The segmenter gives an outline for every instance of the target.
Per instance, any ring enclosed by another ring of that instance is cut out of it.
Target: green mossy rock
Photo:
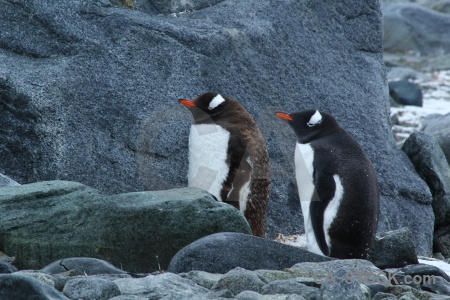
[[[80,256],[100,258],[131,272],[150,272],[160,269],[166,269],[172,257],[183,247],[204,236],[219,232],[233,232],[250,233],[250,227],[241,213],[230,205],[215,201],[211,195],[199,189],[187,188],[162,191],[126,193],[108,196],[80,183],[64,181],[47,181],[13,187],[5,187],[0,190],[0,250],[17,258],[16,263],[19,268],[39,269],[57,259]]]

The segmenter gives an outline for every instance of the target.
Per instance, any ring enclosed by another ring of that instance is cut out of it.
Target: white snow
[[[443,261],[435,259],[422,257],[418,259],[419,263],[426,264],[438,267],[450,276],[450,264],[447,263]]]
[[[423,107],[412,106],[394,107],[390,108],[391,117],[396,114],[400,125],[393,125],[394,136],[397,142],[405,140],[412,132],[421,130],[423,118],[431,114],[440,114],[444,115],[450,112],[450,70],[427,73],[424,77],[429,79],[416,80],[414,82],[421,86],[423,94]]]

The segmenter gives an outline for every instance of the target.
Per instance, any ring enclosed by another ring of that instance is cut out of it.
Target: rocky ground
[[[10,186],[0,190],[0,227],[2,231],[0,243],[6,254],[0,253],[0,299],[112,299],[116,300],[171,299],[246,299],[256,300],[347,299],[399,299],[403,300],[424,299],[450,299],[450,269],[446,261],[450,256],[450,228],[448,222],[450,214],[449,199],[450,192],[448,179],[445,174],[450,174],[448,165],[436,141],[420,132],[424,119],[436,113],[443,114],[450,112],[450,70],[447,47],[449,38],[444,31],[437,39],[441,43],[436,43],[432,32],[426,31],[444,26],[449,22],[445,15],[415,7],[403,8],[394,6],[384,11],[386,24],[394,24],[390,29],[401,29],[402,23],[416,20],[416,27],[411,25],[410,38],[399,42],[397,33],[385,31],[386,45],[385,61],[387,68],[389,81],[405,79],[420,86],[423,94],[423,103],[422,107],[394,105],[390,108],[394,139],[401,145],[407,138],[403,149],[415,167],[414,171],[411,163],[405,164],[399,160],[390,161],[380,168],[385,188],[394,194],[400,194],[390,199],[385,192],[385,202],[390,205],[404,201],[404,205],[396,208],[389,206],[384,213],[383,228],[398,228],[405,224],[409,227],[381,233],[377,238],[369,260],[337,260],[316,255],[303,249],[305,245],[304,237],[279,235],[276,242],[251,236],[245,219],[235,210],[216,202],[207,194],[199,190],[180,189],[162,193],[154,192],[144,192],[107,195],[76,182],[39,182],[35,184],[18,186],[15,182],[6,177],[0,176],[0,184]],[[139,97],[144,93],[138,87],[153,83],[147,79],[152,77],[153,73],[147,75],[146,70],[161,69],[165,64],[160,64],[156,67],[141,68],[160,53],[160,49],[150,49],[147,45],[152,45],[154,41],[160,41],[160,36],[171,36],[164,41],[171,41],[164,47],[168,51],[183,45],[182,50],[189,46],[199,52],[200,56],[190,56],[191,52],[185,53],[167,69],[168,76],[153,76],[157,78],[171,78],[173,84],[180,86],[187,80],[181,80],[182,75],[177,75],[178,66],[186,62],[198,62],[206,58],[207,69],[197,71],[195,63],[187,65],[193,72],[189,75],[202,77],[207,72],[219,70],[216,80],[224,78],[223,85],[230,84],[234,91],[240,87],[246,96],[249,89],[247,82],[252,82],[255,87],[251,94],[258,95],[263,92],[277,95],[288,87],[294,87],[301,77],[306,83],[313,76],[324,74],[324,70],[341,70],[345,67],[337,68],[314,69],[311,74],[305,74],[310,68],[295,64],[299,61],[308,61],[304,54],[314,53],[321,47],[327,49],[328,44],[316,45],[324,41],[334,41],[335,36],[318,38],[317,35],[328,30],[334,23],[319,22],[312,24],[306,24],[316,19],[317,11],[295,8],[300,12],[314,11],[314,17],[300,18],[296,15],[292,20],[304,20],[306,26],[312,26],[312,39],[296,36],[302,30],[287,31],[286,36],[296,37],[289,40],[284,36],[275,43],[262,43],[264,36],[274,31],[270,28],[266,28],[267,23],[285,24],[287,14],[281,14],[272,19],[273,15],[280,11],[281,4],[270,10],[269,1],[252,2],[253,7],[247,7],[245,2],[240,2],[242,12],[254,11],[257,4],[263,3],[263,7],[258,7],[258,13],[268,20],[267,22],[250,18],[243,18],[239,28],[248,26],[248,31],[226,31],[239,47],[225,50],[227,54],[237,52],[236,66],[241,75],[259,64],[247,64],[250,58],[260,57],[263,52],[264,58],[260,64],[265,67],[257,70],[257,74],[272,74],[274,64],[265,66],[271,55],[285,49],[301,49],[292,55],[293,60],[285,63],[294,71],[301,70],[293,76],[286,76],[286,68],[282,67],[278,77],[281,81],[278,91],[274,91],[275,84],[273,77],[268,85],[265,81],[257,87],[257,82],[253,82],[254,73],[249,71],[248,77],[240,76],[237,84],[225,76],[220,64],[211,69],[211,62],[223,62],[223,57],[218,54],[216,50],[231,43],[222,41],[223,32],[219,30],[213,35],[218,37],[212,48],[195,48],[200,45],[209,43],[196,43],[207,39],[203,25],[216,27],[216,23],[207,23],[215,19],[220,25],[223,17],[228,12],[235,20],[235,11],[225,4],[222,9],[209,11],[207,18],[202,19],[202,12],[197,13],[197,18],[203,22],[190,22],[189,18],[175,18],[163,21],[157,31],[153,30],[155,25],[138,11],[125,12],[119,9],[113,9],[113,5],[108,1],[99,1],[95,6],[86,6],[79,12],[75,7],[63,1],[59,10],[55,9],[58,17],[43,21],[46,17],[56,15],[46,11],[46,6],[31,7],[25,2],[17,1],[18,5],[4,6],[11,10],[4,13],[5,18],[0,18],[0,22],[18,22],[22,36],[18,38],[14,35],[6,36],[5,43],[7,51],[1,52],[3,58],[0,63],[7,78],[0,82],[2,95],[9,101],[5,107],[12,115],[4,125],[7,130],[1,129],[2,134],[20,128],[25,138],[32,138],[23,150],[27,159],[10,165],[28,166],[35,161],[33,155],[48,155],[46,151],[28,153],[28,147],[50,143],[43,143],[35,129],[44,130],[52,144],[52,138],[74,132],[84,132],[79,142],[73,142],[76,146],[69,157],[79,156],[82,164],[75,160],[71,165],[57,165],[65,172],[91,167],[91,171],[74,172],[81,174],[88,174],[87,178],[98,180],[94,173],[128,174],[118,160],[105,159],[113,166],[109,171],[96,166],[108,166],[107,162],[94,160],[86,164],[87,155],[78,146],[84,143],[87,137],[91,137],[90,131],[83,131],[76,127],[59,131],[61,116],[76,115],[69,113],[53,113],[54,105],[65,95],[69,106],[74,103],[69,96],[74,91],[66,91],[67,85],[55,86],[60,77],[71,79],[67,61],[76,56],[78,67],[81,57],[78,52],[88,54],[86,64],[89,68],[82,68],[83,79],[87,77],[96,83],[92,90],[88,88],[88,83],[83,80],[83,93],[75,93],[76,97],[84,100],[92,98],[95,105],[82,106],[89,101],[81,101],[73,108],[74,112],[90,112],[99,105],[102,94],[94,94],[103,88],[98,82],[104,83],[117,82],[103,87],[108,90],[118,86],[120,91],[138,91],[136,97],[114,92],[106,99],[114,99],[115,94],[121,97],[105,105],[118,110],[120,116],[127,112],[126,124],[133,124],[135,108],[129,109],[130,103],[119,106],[121,98],[140,99],[136,107],[145,107],[146,102]],[[354,83],[358,85],[360,77],[366,74],[366,66],[374,52],[368,45],[377,46],[376,39],[370,42],[362,36],[349,35],[353,38],[345,38],[332,47],[333,51],[344,42],[364,42],[364,60],[347,60],[355,62],[346,74],[354,74]],[[96,140],[89,144],[98,144],[99,149],[88,149],[90,153],[105,153],[112,149],[121,149],[130,156],[134,143],[127,140],[133,129],[129,128],[123,132],[127,141],[126,147],[120,147],[115,144],[107,142],[109,137],[116,142],[118,131],[112,130],[103,135],[105,141]],[[111,62],[111,56],[104,60],[111,69],[100,67],[85,76],[85,72],[101,59],[95,56],[100,53],[114,53],[112,56],[117,58],[118,65],[123,66],[130,62],[137,63],[129,68],[132,74],[124,73],[114,78],[114,72],[119,68]],[[122,127],[112,115],[112,111],[100,109],[98,113],[92,116],[93,124],[98,124],[99,128],[92,129],[92,136],[98,137],[98,133],[108,127],[109,121]],[[103,25],[111,36],[121,36],[111,40],[118,52],[100,51],[89,52],[96,45],[105,45],[111,41],[107,38],[96,40],[104,36]],[[19,55],[27,66],[42,71],[42,64],[49,63],[49,73],[36,75],[32,72],[24,74],[24,68],[16,62]],[[371,106],[358,104],[362,94],[354,96],[347,105],[359,105],[362,110],[352,110],[356,117],[365,116]],[[122,178],[113,184],[103,183],[98,186],[125,189],[127,180],[134,183],[134,178]],[[382,121],[354,118],[357,122],[345,124],[354,127],[354,131],[361,138],[364,131],[360,124],[362,120],[371,121],[377,124]],[[157,88],[163,87],[164,92],[159,93],[152,103],[160,103],[156,100],[176,97],[165,94],[167,82],[154,81]],[[307,89],[313,91],[328,89],[327,83],[342,80],[342,75],[332,73],[333,80],[320,81],[320,87]],[[345,20],[352,21],[365,22],[370,13],[359,13],[345,15]],[[445,1],[439,1],[440,7],[434,1],[400,1],[413,2],[435,9],[445,9]],[[41,28],[36,35],[38,45],[43,44],[47,47],[35,47],[26,34],[30,28]],[[417,256],[418,251],[430,253],[432,246],[433,228],[439,229],[434,233],[435,259]],[[380,76],[367,77],[366,85],[374,79],[379,81],[369,91],[377,91],[384,88]],[[66,143],[60,145],[61,140],[55,141],[55,149],[62,153],[62,145],[70,144],[69,141],[79,141],[70,135],[63,139]],[[404,188],[412,183],[411,178],[415,178],[414,189],[419,182],[427,191],[423,193]],[[136,47],[139,40],[147,51],[138,52],[135,48],[123,50],[116,43]],[[347,5],[372,12],[372,9],[357,1],[347,1]],[[128,82],[123,78],[132,78],[138,66],[145,83],[140,86],[138,77]],[[34,122],[50,119],[56,123],[55,127],[45,125],[33,127]],[[346,115],[348,108],[330,101],[328,108],[345,111],[341,115]],[[175,149],[174,156],[179,157],[180,147],[162,147],[157,149],[164,155],[170,149]],[[314,60],[320,57],[320,64],[316,61],[307,66],[320,66],[325,63],[322,59],[332,52],[325,52],[325,55],[313,55]],[[146,34],[134,30],[143,30],[147,34],[147,27],[158,33],[149,40],[142,39]],[[375,92],[369,100],[381,107],[381,102],[373,99],[385,99]],[[404,186],[395,184],[402,181],[401,176],[407,172],[411,175]],[[186,94],[195,92],[190,87],[197,86],[190,81],[184,90]],[[248,103],[251,111],[258,112],[260,104]],[[72,24],[86,24],[82,22],[92,22],[71,32]],[[64,125],[85,124],[81,121],[69,119]],[[318,1],[315,7],[327,12],[329,4],[320,6]],[[417,47],[410,51],[393,48],[401,46]],[[277,195],[285,194],[274,184],[273,193]],[[137,26],[126,32],[126,36],[121,35],[130,23]],[[55,91],[54,101],[45,94],[48,90]],[[309,94],[305,98],[292,93],[295,97],[287,97],[291,99],[315,98]],[[99,123],[98,114],[112,117]],[[369,149],[379,141],[371,140],[365,143]],[[281,47],[277,47],[287,41],[303,41]],[[323,21],[340,19],[333,14],[332,18],[321,16]],[[313,41],[311,47],[301,50],[306,41]],[[43,173],[34,167],[29,176]],[[277,45],[276,48],[261,49],[261,45]],[[40,81],[52,76],[52,84]],[[410,199],[420,195],[424,196],[413,203]],[[105,82],[98,78],[99,74],[106,74]],[[39,115],[32,109],[33,105],[39,106]],[[352,27],[348,32],[353,33],[361,27]],[[346,53],[350,53],[346,48],[339,53],[339,57]],[[280,99],[277,105],[286,104],[286,99]],[[15,67],[18,75],[10,76],[11,72]],[[294,79],[292,84],[285,84],[288,78]],[[56,107],[57,111],[66,109],[64,104],[60,107]],[[163,10],[156,13],[160,15],[169,13]],[[279,219],[286,219],[286,214],[280,214]],[[79,74],[78,70],[73,70],[74,78]],[[51,60],[57,56],[59,65]],[[378,163],[384,162],[387,157],[383,156]],[[287,199],[283,207],[293,202]],[[110,32],[111,28],[117,28],[117,33]],[[283,9],[288,12],[292,11],[290,6]],[[374,37],[376,32],[374,28],[373,33],[366,36]],[[340,95],[344,91],[338,90],[333,92]],[[420,230],[422,238],[417,239],[417,234]],[[356,61],[363,61],[363,65],[356,65]],[[65,162],[65,157],[60,157],[58,161]],[[250,55],[239,56],[243,47],[243,53]],[[206,5],[204,1],[200,1],[202,8]],[[158,62],[166,62],[164,56]],[[236,79],[235,72],[229,78]],[[95,258],[84,257],[80,259],[81,254]],[[176,52],[170,57],[179,57]],[[15,106],[18,98],[21,105]],[[128,55],[134,59],[123,59]],[[418,172],[423,180],[417,180],[418,176]],[[428,209],[426,219],[424,207]],[[66,15],[66,8],[72,11]],[[320,26],[326,23],[326,30]],[[355,45],[351,44],[349,49],[354,49]],[[387,132],[381,129],[375,133]],[[180,131],[171,130],[174,135]],[[152,11],[153,7],[143,7]],[[43,89],[36,91],[37,85]],[[124,165],[129,166],[129,158]],[[167,162],[162,164],[167,170]],[[55,160],[54,156],[50,154],[51,160]],[[33,60],[39,57],[39,63]],[[23,137],[19,135],[18,139],[22,141]],[[50,166],[50,171],[54,171],[54,167]],[[343,13],[350,13],[345,8]],[[69,20],[74,16],[79,19]],[[47,42],[54,39],[54,44]],[[12,166],[9,170],[17,171]],[[411,10],[416,13],[408,15]],[[30,91],[25,87],[31,85]],[[30,126],[28,118],[33,121]],[[341,10],[330,10],[334,13]],[[284,184],[285,178],[280,177]],[[417,21],[417,16],[423,19]],[[282,53],[281,57],[288,57]],[[221,231],[234,231],[225,233]]]
[[[448,295],[450,291],[450,276],[438,267],[428,264],[418,264],[411,233],[407,228],[385,234],[377,239],[370,260],[338,260],[316,255],[302,249],[241,233],[219,233],[205,237],[183,248],[172,260],[167,270],[161,270],[150,273],[135,273],[126,271],[100,259],[81,257],[69,258],[55,261],[39,270],[18,270],[12,264],[15,259],[1,253],[0,258],[0,289],[0,299],[96,299],[133,300],[156,299],[229,299],[256,300],[347,299],[400,299],[404,300],[423,299],[450,299],[441,295]],[[285,259],[293,258],[298,263],[292,263]],[[439,263],[436,259],[430,263]]]
[[[2,237],[6,254],[0,254],[0,299],[111,299],[118,300],[149,299],[327,299],[384,299],[389,297],[397,299],[446,299],[438,295],[450,295],[450,279],[441,265],[449,266],[441,260],[434,260],[438,267],[430,265],[424,260],[419,264],[412,232],[407,228],[383,233],[377,237],[368,260],[338,260],[314,254],[298,246],[286,245],[287,239],[280,235],[278,239],[282,243],[253,236],[242,214],[230,206],[216,201],[204,191],[192,188],[172,190],[170,195],[157,192],[145,192],[114,195],[105,195],[93,189],[75,182],[53,181],[18,186],[13,182],[0,189],[0,228],[7,228],[9,234]],[[82,257],[57,258],[71,253],[88,254],[96,258]],[[40,270],[36,267],[52,260],[57,259]],[[16,258],[5,255],[15,252]],[[441,244],[449,248],[448,240]],[[219,232],[208,235],[209,230]]]

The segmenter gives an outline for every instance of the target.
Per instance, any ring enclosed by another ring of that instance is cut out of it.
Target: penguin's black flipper
[[[314,179],[314,184],[316,188],[313,194],[312,200],[310,206],[310,211],[311,221],[314,233],[319,247],[323,254],[327,256],[330,254],[330,250],[326,242],[324,228],[324,216],[325,210],[331,200],[334,196],[336,187],[334,179],[332,174],[318,170],[315,170],[313,175]]]

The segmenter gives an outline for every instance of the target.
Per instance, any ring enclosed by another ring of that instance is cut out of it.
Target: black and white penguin
[[[366,259],[373,242],[377,227],[379,211],[379,187],[376,174],[371,163],[362,148],[350,134],[341,127],[331,115],[317,110],[306,110],[294,113],[275,112],[276,116],[287,121],[294,131],[298,139],[295,150],[295,164],[296,178],[303,216],[308,249],[313,252],[322,255],[343,259],[351,258]]]
[[[208,92],[192,100],[181,99],[178,101],[190,110],[194,119],[194,123],[191,127],[189,139],[189,153],[188,186],[201,188],[208,191],[219,200],[232,205],[241,211],[249,222],[254,235],[264,237],[265,213],[269,195],[270,171],[268,154],[263,137],[254,120],[244,107],[235,100],[213,92]]]

